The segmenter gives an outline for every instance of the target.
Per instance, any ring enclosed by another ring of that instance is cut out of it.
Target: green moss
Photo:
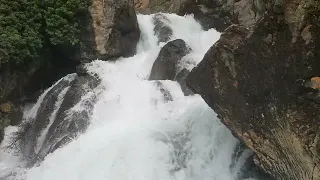
[[[0,0],[0,61],[0,66],[6,63],[19,64],[33,59],[38,56],[39,50],[48,45],[70,44],[75,46],[79,41],[79,19],[76,17],[81,13],[86,11],[89,5],[89,0],[22,0]]]

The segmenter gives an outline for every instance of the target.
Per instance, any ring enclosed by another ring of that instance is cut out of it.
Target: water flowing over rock
[[[81,30],[81,37],[80,58],[82,62],[89,62],[95,59],[107,60],[111,58],[116,58],[121,56],[126,57],[133,56],[136,52],[136,45],[140,36],[140,31],[138,26],[137,19],[133,3],[133,0],[92,0],[92,4],[89,8],[89,13],[85,16]]]
[[[158,43],[163,42],[168,42],[170,39],[173,33],[172,29],[170,27],[170,21],[167,17],[162,14],[157,14],[153,16],[153,22],[155,26],[154,28],[154,32],[158,38]]]
[[[69,142],[85,131],[89,123],[88,121],[92,112],[93,106],[96,101],[96,94],[92,94],[92,90],[98,86],[99,82],[96,78],[89,75],[83,76],[78,76],[74,74],[71,74],[59,81],[46,91],[30,111],[34,115],[27,116],[20,128],[19,134],[22,134],[22,137],[15,137],[22,139],[17,139],[22,152],[28,161],[30,166],[42,160],[48,154],[53,152],[53,151]]]
[[[277,179],[308,180],[320,180],[320,174],[320,115],[319,111],[320,105],[318,99],[319,95],[318,80],[320,69],[319,59],[320,49],[320,38],[319,34],[320,24],[314,13],[319,14],[319,10],[310,11],[315,4],[307,4],[313,1],[289,1],[282,4],[274,4],[265,15],[251,30],[242,26],[234,25],[226,29],[217,43],[211,47],[200,64],[188,75],[187,82],[194,91],[200,94],[210,107],[214,109],[226,126],[251,149],[255,152],[255,163]]]

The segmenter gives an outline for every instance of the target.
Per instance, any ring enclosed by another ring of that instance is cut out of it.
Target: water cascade
[[[89,74],[83,77],[73,74],[66,76],[51,87],[40,96],[37,103],[25,112],[23,123],[28,124],[27,137],[23,138],[23,144],[20,152],[16,153],[3,148],[1,153],[0,180],[103,180],[234,180],[243,179],[243,171],[246,160],[252,155],[249,150],[237,151],[239,143],[219,120],[213,110],[211,110],[198,94],[185,96],[178,82],[169,80],[148,80],[153,65],[161,49],[168,42],[161,42],[154,32],[154,15],[137,15],[141,32],[136,55],[128,58],[120,58],[115,61],[107,61],[96,60],[86,65]],[[183,39],[191,51],[180,60],[177,72],[183,69],[190,70],[199,63],[210,46],[219,39],[220,33],[212,29],[204,31],[198,23],[190,16],[181,17],[173,14],[162,14],[167,20],[162,22],[173,30],[168,40]],[[14,133],[22,129],[10,126],[6,130],[6,135],[1,147],[7,147]],[[72,102],[66,99],[71,97],[78,100]]]

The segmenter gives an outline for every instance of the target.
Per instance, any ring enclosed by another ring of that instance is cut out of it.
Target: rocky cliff
[[[306,1],[299,0],[289,1],[252,1],[240,0],[232,5],[234,14],[235,4],[241,4],[242,10],[233,23],[237,23],[226,29],[217,43],[211,47],[200,64],[189,74],[187,81],[191,88],[202,96],[209,106],[217,112],[221,120],[233,133],[237,137],[255,152],[255,163],[277,179],[308,180],[320,180],[320,120],[319,105],[320,47],[320,7],[319,1],[310,0]],[[257,6],[251,6],[252,2],[259,3],[265,12],[257,19],[253,19],[249,16],[241,16],[247,11],[245,7],[250,6],[252,10]],[[227,11],[225,18],[234,17],[231,12]],[[214,14],[219,18],[222,14]],[[226,27],[219,26],[222,30]],[[222,4],[224,8],[228,4]],[[228,20],[223,22],[228,24]]]

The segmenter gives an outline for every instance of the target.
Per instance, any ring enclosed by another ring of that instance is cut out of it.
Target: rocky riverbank
[[[218,113],[221,120],[234,134],[256,153],[255,163],[277,179],[316,180],[320,179],[320,138],[319,89],[319,83],[318,78],[320,70],[319,58],[320,50],[320,39],[319,32],[320,28],[319,13],[320,8],[318,1],[296,1],[275,1],[266,3],[260,2],[266,9],[265,13],[258,21],[251,24],[247,24],[251,18],[242,20],[238,19],[238,25],[232,25],[225,30],[221,38],[206,54],[202,62],[188,75],[187,82],[194,91],[200,94],[208,104]]]

